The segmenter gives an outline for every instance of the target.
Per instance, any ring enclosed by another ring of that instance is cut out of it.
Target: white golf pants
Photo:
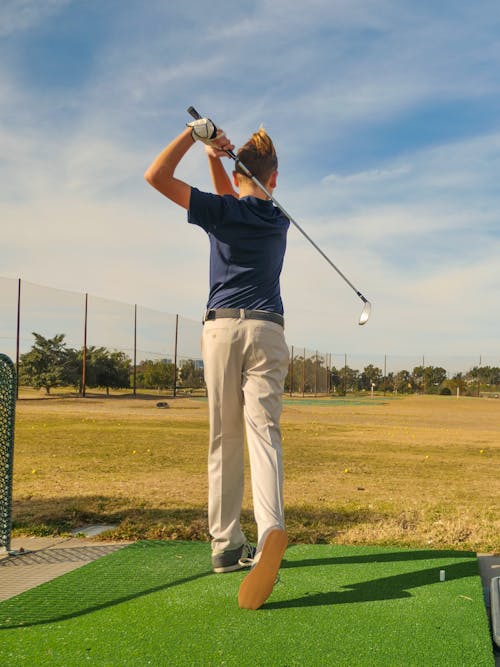
[[[284,528],[283,489],[283,471],[280,423],[283,387],[288,367],[289,354],[282,327],[277,323],[261,320],[221,318],[203,323],[202,350],[210,416],[210,437],[208,463],[208,516],[213,552],[239,548],[246,540],[240,525],[240,518],[244,487],[244,437],[245,429],[249,455],[254,512],[259,541],[267,530],[274,527]]]

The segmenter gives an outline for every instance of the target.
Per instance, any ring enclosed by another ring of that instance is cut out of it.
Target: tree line
[[[439,366],[415,366],[412,371],[402,370],[384,375],[382,369],[372,364],[367,365],[361,372],[348,366],[326,368],[324,357],[310,357],[294,356],[285,383],[285,391],[291,393],[335,393],[341,395],[351,392],[372,391],[405,394],[418,393],[449,395],[458,393],[462,395],[476,396],[481,391],[500,391],[500,368],[488,366],[476,366],[467,372],[458,372],[449,379],[447,369]]]
[[[173,389],[175,380],[182,385],[191,388],[203,387],[203,372],[193,360],[184,361],[176,374],[175,364],[164,360],[155,361],[149,360],[142,361],[134,370],[132,360],[123,352],[110,350],[104,347],[89,346],[85,350],[85,386],[89,388],[105,388],[108,394],[110,389],[126,389],[131,387],[134,375],[136,388],[163,390]],[[20,356],[19,372],[19,384],[45,390],[48,395],[53,388],[62,387],[73,387],[82,394],[84,348],[76,349],[66,346],[64,334],[57,334],[51,338],[46,338],[33,331],[35,341],[30,351]]]
[[[350,392],[371,391],[407,394],[412,393],[447,394],[478,395],[480,391],[498,391],[500,387],[500,367],[476,366],[465,373],[460,372],[449,378],[445,368],[437,366],[415,366],[412,371],[403,370],[385,375],[379,367],[369,363],[362,371],[350,368],[346,363],[343,367],[327,367],[323,356],[309,357],[293,356],[285,383],[285,393],[332,393],[344,395]],[[137,388],[163,390],[173,389],[176,383],[187,388],[194,389],[204,387],[203,370],[194,360],[184,360],[177,370],[172,362],[165,360],[143,360],[134,369],[132,361],[124,352],[111,351],[104,347],[89,346],[85,350],[85,387],[92,388],[125,389],[132,387],[132,377]],[[19,384],[45,390],[47,394],[55,387],[71,386],[82,393],[82,373],[84,350],[71,348],[65,344],[65,334],[57,334],[50,339],[33,332],[35,341],[30,351],[20,356],[19,373]]]

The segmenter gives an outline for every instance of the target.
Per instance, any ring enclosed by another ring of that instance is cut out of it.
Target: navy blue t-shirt
[[[221,196],[203,192],[191,187],[190,207],[188,213],[188,222],[200,226],[207,232],[210,242],[210,289],[207,308],[233,308],[256,309],[283,314],[283,306],[280,293],[280,278],[286,247],[286,237],[290,222],[272,202],[254,197],[245,197],[238,199],[229,195]]]

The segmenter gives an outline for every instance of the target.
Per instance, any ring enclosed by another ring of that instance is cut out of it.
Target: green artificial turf
[[[303,405],[321,407],[325,406],[332,407],[342,407],[356,405],[385,405],[390,401],[395,399],[392,397],[386,397],[376,396],[372,398],[368,395],[364,397],[343,397],[327,398],[323,399],[319,398],[283,398],[283,404],[291,406]]]
[[[139,542],[0,604],[0,664],[33,666],[126,665],[189,665],[280,666],[305,665],[459,667],[493,666],[494,661],[477,562],[474,554],[461,552],[316,545],[292,546],[287,550],[278,583],[266,604],[258,611],[238,610],[236,596],[244,571],[215,576],[210,570],[210,549],[207,543],[179,542]],[[439,571],[446,570],[446,581],[439,582]]]

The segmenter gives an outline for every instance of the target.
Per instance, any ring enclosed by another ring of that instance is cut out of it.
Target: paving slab
[[[24,537],[11,539],[11,555],[7,554],[0,556],[0,601],[5,600],[69,572],[126,546],[130,542],[98,542],[88,539],[70,537],[66,538],[56,537]]]

